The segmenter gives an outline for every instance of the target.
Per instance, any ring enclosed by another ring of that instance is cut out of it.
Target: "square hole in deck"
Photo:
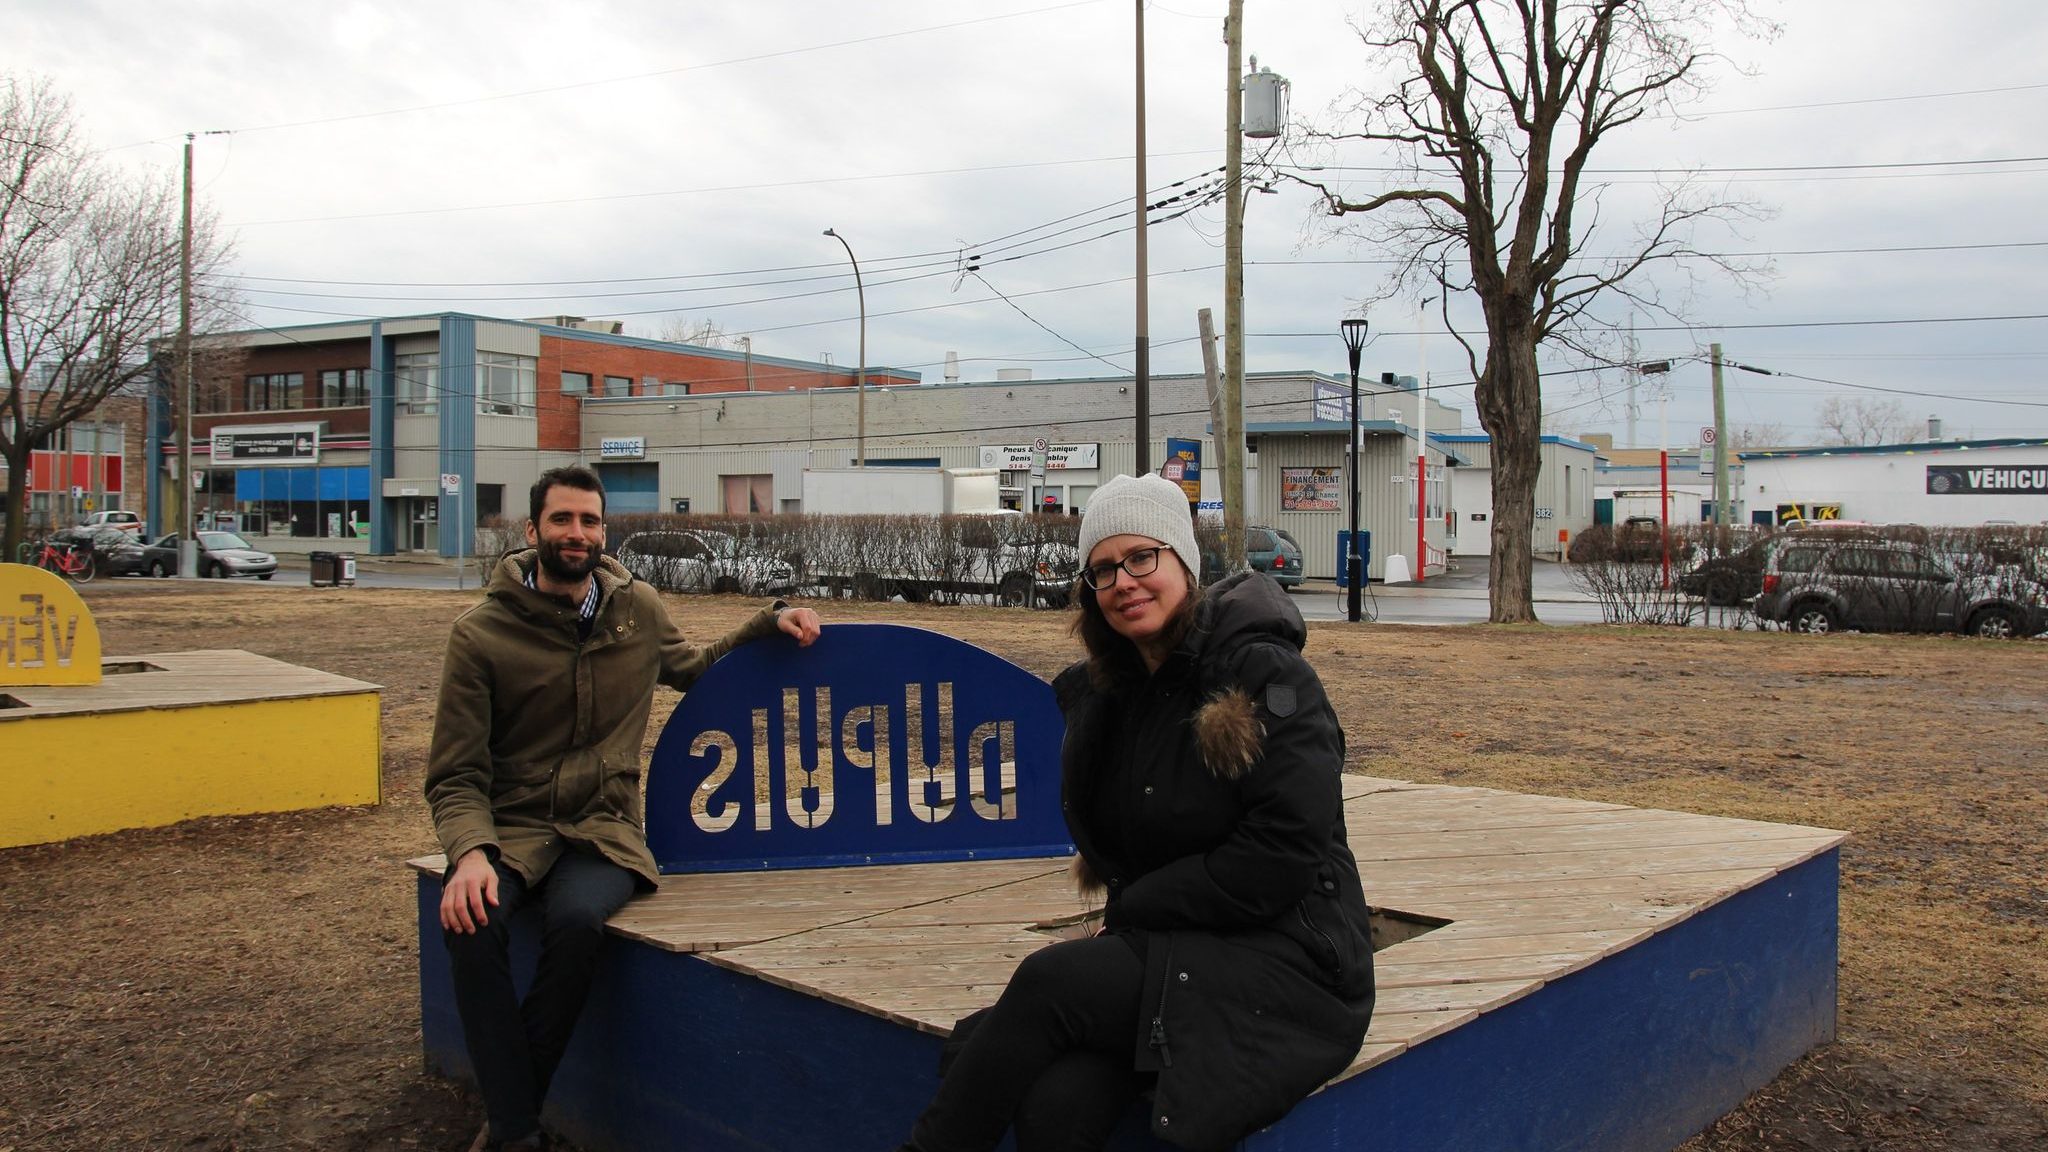
[[[102,660],[102,676],[164,671],[162,667],[139,660]]]
[[[1387,908],[1370,908],[1369,924],[1372,950],[1376,953],[1394,945],[1418,937],[1453,922],[1447,919]],[[1045,921],[1032,925],[1032,930],[1063,939],[1079,939],[1094,935],[1101,927],[1103,912],[1097,909],[1086,912]]]

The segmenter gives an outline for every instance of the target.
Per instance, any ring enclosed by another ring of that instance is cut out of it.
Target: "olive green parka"
[[[539,881],[572,843],[586,846],[635,873],[646,888],[656,884],[657,868],[645,840],[641,789],[642,749],[656,682],[684,691],[719,657],[744,642],[776,633],[776,605],[765,608],[732,633],[701,648],[686,641],[655,592],[609,556],[595,570],[601,600],[588,638],[579,638],[579,605],[525,585],[538,553],[530,549],[507,556],[494,571],[484,600],[457,619],[448,640],[425,784],[438,838],[451,863],[473,848],[485,847],[532,884]]]

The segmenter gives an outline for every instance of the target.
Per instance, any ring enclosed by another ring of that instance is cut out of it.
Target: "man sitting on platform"
[[[472,1149],[543,1148],[538,1113],[590,988],[606,921],[633,893],[654,888],[658,874],[642,828],[641,754],[656,681],[684,691],[720,656],[747,641],[783,632],[807,647],[820,633],[816,613],[777,602],[708,647],[685,641],[653,589],[604,553],[604,487],[595,472],[578,465],[545,471],[531,489],[527,548],[498,564],[483,602],[457,619],[449,638],[426,779],[435,828],[448,859],[440,915],[467,1046],[489,1117]],[[508,953],[508,921],[529,899],[538,902],[543,932],[538,969],[525,1001],[516,998]]]

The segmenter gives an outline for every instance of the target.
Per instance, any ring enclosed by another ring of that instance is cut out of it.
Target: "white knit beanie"
[[[1106,538],[1130,533],[1156,540],[1172,549],[1198,585],[1202,566],[1187,495],[1177,484],[1150,473],[1135,477],[1120,474],[1101,486],[1087,500],[1080,530],[1079,551],[1084,567],[1096,545]]]

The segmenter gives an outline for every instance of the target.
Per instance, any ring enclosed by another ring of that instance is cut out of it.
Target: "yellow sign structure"
[[[0,563],[0,687],[31,686],[91,685],[101,682],[101,646],[98,631],[81,597],[58,576],[43,569],[21,564]]]
[[[152,654],[106,661],[104,680],[87,686],[7,687],[0,697],[0,849],[128,829],[163,826],[198,817],[286,811],[380,802],[381,749],[378,686],[236,650]]]

